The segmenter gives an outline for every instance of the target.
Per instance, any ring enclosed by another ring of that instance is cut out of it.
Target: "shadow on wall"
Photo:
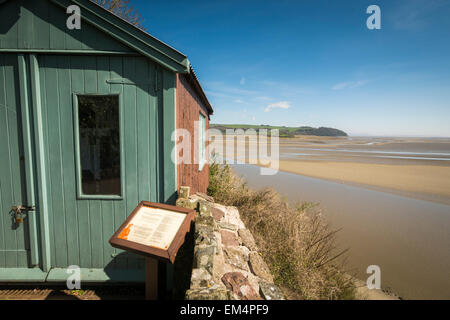
[[[20,15],[20,8],[18,4],[14,1],[0,0],[0,11],[8,12],[8,14],[2,17],[2,21],[0,23],[0,34],[4,35],[5,34],[16,24],[19,19]]]

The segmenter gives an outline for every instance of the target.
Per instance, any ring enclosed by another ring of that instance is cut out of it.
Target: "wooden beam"
[[[29,95],[28,72],[27,63],[25,55],[19,53],[18,58],[18,67],[20,91],[20,100],[21,110],[23,143],[25,162],[25,174],[27,201],[24,205],[31,206],[36,206],[34,182],[35,182],[33,158],[32,141],[31,126],[30,117],[31,113],[29,103]],[[30,236],[30,261],[32,266],[39,265],[38,242],[36,210],[27,212]]]
[[[36,55],[30,55],[30,66],[31,82],[32,102],[33,116],[35,132],[35,139],[36,161],[37,173],[38,195],[38,202],[36,210],[36,213],[39,213],[40,229],[42,253],[42,269],[46,272],[50,270],[51,266],[50,234],[49,215],[49,206],[47,184],[47,166],[45,162],[45,157],[46,153],[44,141],[44,132],[42,114],[41,96],[39,70],[38,60]]]
[[[158,260],[153,258],[146,257],[146,300],[157,300],[158,298]]]
[[[24,49],[20,48],[16,49],[10,49],[0,48],[0,53],[19,53],[26,54],[24,53],[37,54],[53,54],[58,55],[62,54],[79,55],[102,55],[135,56],[142,56],[136,52],[125,52],[115,51],[93,50],[82,50],[66,49],[62,50],[56,49]]]

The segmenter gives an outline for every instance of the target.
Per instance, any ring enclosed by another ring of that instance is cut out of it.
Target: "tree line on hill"
[[[334,128],[326,127],[322,127],[316,128],[307,126],[295,127],[278,126],[260,125],[236,125],[214,124],[210,124],[210,127],[219,130],[223,133],[225,133],[227,129],[244,129],[242,130],[253,129],[257,130],[260,129],[279,129],[279,137],[293,137],[297,135],[325,136],[331,136],[335,137],[344,136],[348,136],[347,132]],[[268,133],[270,134],[270,130]]]

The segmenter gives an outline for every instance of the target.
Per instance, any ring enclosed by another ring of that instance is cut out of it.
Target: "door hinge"
[[[35,207],[34,205],[32,206],[28,206],[20,205],[18,206],[14,206],[13,205],[12,210],[16,212],[25,211],[35,211]]]

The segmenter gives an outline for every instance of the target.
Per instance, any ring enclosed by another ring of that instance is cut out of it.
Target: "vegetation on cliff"
[[[262,129],[279,129],[279,137],[293,137],[297,135],[325,136],[347,136],[347,133],[341,130],[333,128],[325,127],[314,128],[309,126],[293,127],[280,126],[258,125],[253,125],[237,124],[233,125],[225,124],[210,124],[210,127],[219,130],[223,133],[225,133],[227,129],[241,129],[245,130],[249,129],[253,129],[257,130]]]
[[[291,299],[354,299],[355,289],[353,283],[343,270],[342,256],[346,251],[336,251],[334,238],[337,232],[330,229],[321,216],[318,206],[308,203],[303,203],[296,206],[291,206],[276,192],[272,189],[263,189],[255,191],[249,188],[243,180],[234,174],[230,166],[217,164],[213,162],[210,167],[210,182],[208,190],[208,194],[214,197],[216,201],[223,204],[237,207],[246,226],[252,233],[263,257],[274,275],[275,283],[283,289],[285,295]]]

